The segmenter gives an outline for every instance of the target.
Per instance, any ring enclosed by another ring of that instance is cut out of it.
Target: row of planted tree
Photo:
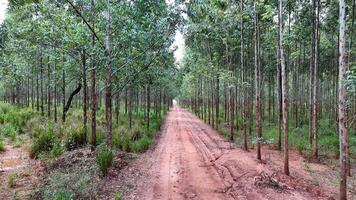
[[[176,90],[174,62],[173,54],[170,48],[172,44],[176,27],[179,21],[178,11],[168,6],[165,1],[99,1],[91,0],[73,1],[69,0],[61,1],[10,1],[5,21],[0,28],[1,41],[0,91],[3,101],[23,106],[31,107],[55,122],[60,121],[65,122],[68,111],[74,106],[83,110],[83,125],[85,130],[91,130],[91,141],[92,147],[96,147],[96,118],[98,109],[104,107],[107,144],[112,145],[112,129],[113,119],[119,121],[119,113],[122,109],[128,116],[130,129],[132,125],[132,112],[138,114],[143,111],[147,129],[149,129],[151,114],[158,118],[170,106]]]
[[[312,157],[317,160],[320,155],[319,148],[324,145],[331,149],[332,144],[328,143],[319,144],[319,140],[329,135],[334,138],[340,157],[341,183],[340,198],[346,200],[346,174],[350,175],[350,159],[355,156],[355,149],[349,147],[349,130],[351,133],[350,137],[354,142],[356,126],[354,122],[356,110],[355,75],[355,47],[353,43],[355,12],[355,1],[322,1],[318,0],[308,1],[299,0],[295,1],[250,1],[246,0],[236,1],[202,1],[192,0],[187,5],[186,41],[187,51],[181,66],[183,75],[180,104],[186,106],[215,128],[230,133],[226,135],[232,140],[237,136],[244,149],[248,150],[252,142],[257,148],[257,158],[261,160],[261,144],[269,137],[262,134],[262,129],[274,127],[273,141],[278,149],[283,149],[285,161],[284,172],[289,176],[288,145],[289,131],[300,141],[306,141],[303,148],[309,148]],[[346,6],[350,12],[345,13]],[[340,147],[338,140],[338,133],[340,138]],[[300,134],[293,134],[299,130]]]

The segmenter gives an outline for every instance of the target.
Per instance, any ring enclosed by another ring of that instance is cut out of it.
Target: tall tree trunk
[[[105,89],[105,98],[106,118],[106,127],[107,139],[107,143],[111,148],[112,144],[112,71],[111,44],[111,9],[110,0],[107,0],[107,6],[106,37],[106,45],[105,43],[107,62],[107,75]]]
[[[312,17],[312,21],[313,25],[312,28],[311,49],[311,57],[309,71],[309,94],[310,92],[309,101],[309,142],[311,146],[313,143],[313,133],[314,135],[313,125],[314,115],[313,117],[314,107],[314,102],[313,104],[314,96],[314,90],[313,86],[314,82],[314,76],[315,60],[315,56],[316,36],[315,29],[316,25],[315,21],[316,0],[313,0]]]
[[[254,0],[254,8],[255,28],[255,87],[256,93],[255,97],[256,109],[256,127],[257,147],[257,159],[261,161],[261,146],[260,142],[262,135],[262,122],[261,101],[261,79],[260,58],[260,50],[259,21],[259,15],[257,5],[257,0]]]
[[[43,82],[43,63],[42,48],[41,49],[40,65],[40,83],[41,99],[41,116],[44,116],[44,97]]]
[[[347,70],[346,61],[345,34],[345,29],[346,17],[345,13],[346,7],[344,0],[340,0],[339,3],[339,64],[338,87],[338,127],[340,146],[340,200],[347,200],[347,166],[348,138],[347,123],[346,125],[347,120],[346,115],[347,115],[346,106],[347,108],[346,102],[347,96],[345,83],[346,77],[346,68]]]
[[[65,71],[64,66],[63,64],[62,71],[62,105],[63,103],[62,107],[63,105],[62,118],[62,122],[64,123],[66,119],[65,116],[66,118],[65,111],[65,101],[66,97],[65,92],[66,85],[65,76]]]
[[[148,84],[147,87],[147,96],[146,100],[147,98],[146,109],[147,107],[146,116],[146,122],[147,130],[149,130],[150,126],[150,103],[151,105],[150,98],[150,84]]]
[[[315,27],[315,38],[316,40],[314,54],[315,52],[314,61],[314,72],[313,77],[314,75],[313,92],[313,106],[312,123],[313,143],[313,155],[315,159],[318,159],[318,133],[317,128],[318,124],[318,84],[319,86],[318,79],[318,75],[319,55],[319,25],[320,5],[320,0],[315,0],[317,5],[316,4],[316,8]]]
[[[245,76],[244,57],[244,24],[243,15],[241,15],[241,39],[240,43],[241,49],[241,56],[240,60],[241,64],[242,82],[243,83],[242,88],[243,86],[242,99],[243,103],[241,104],[243,105],[242,112],[243,112],[242,116],[243,136],[244,150],[247,151],[248,149],[247,129],[247,124],[246,120],[247,116],[247,95],[246,93],[247,91],[244,85],[245,81]],[[241,0],[241,13],[245,12],[244,11],[244,2],[245,1]]]
[[[279,41],[279,45],[278,45],[281,59],[280,62],[281,66],[282,84],[282,97],[283,117],[283,131],[284,139],[283,143],[284,151],[284,173],[289,176],[289,165],[288,144],[288,75],[285,60],[283,48],[283,0],[279,0],[278,19],[279,17],[278,23],[279,21]]]
[[[91,84],[91,150],[94,151],[96,147],[96,120],[97,100],[97,96],[96,83],[95,54],[94,47],[95,49],[95,36],[93,31],[92,38],[92,46],[91,65],[92,65],[90,74]],[[92,28],[94,32],[95,30],[95,0],[91,0],[91,9],[92,14],[91,18],[92,22]]]
[[[48,84],[47,88],[48,86],[47,91],[48,93],[47,98],[48,96],[47,105],[48,117],[50,120],[51,116],[51,100],[52,102],[51,93],[51,73],[50,62],[50,58],[48,55],[48,61],[47,59],[48,65]]]
[[[82,73],[83,91],[83,122],[84,134],[86,138],[87,136],[87,83],[86,66],[86,52],[83,48],[82,53],[82,57],[81,55],[82,63]]]
[[[229,110],[230,118],[229,116],[230,124],[230,140],[233,141],[234,141],[234,97],[233,86],[229,86]]]

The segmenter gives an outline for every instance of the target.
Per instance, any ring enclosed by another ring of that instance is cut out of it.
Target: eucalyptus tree
[[[345,1],[341,0],[339,4],[339,64],[338,87],[338,129],[340,144],[340,200],[347,200],[347,160],[348,154],[347,156],[348,150],[348,132],[346,124],[347,119],[346,116],[346,88],[345,84],[346,74],[346,49],[345,28],[345,24],[346,12],[345,14],[346,6]]]

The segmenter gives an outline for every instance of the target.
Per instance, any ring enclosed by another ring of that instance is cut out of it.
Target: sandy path
[[[146,199],[165,200],[172,199],[176,200],[185,199],[214,200],[212,199],[249,199],[253,200],[264,199],[328,199],[328,195],[325,195],[322,189],[313,190],[313,186],[309,186],[307,180],[284,176],[280,173],[273,175],[274,179],[280,181],[280,186],[287,189],[281,190],[267,186],[255,186],[255,178],[262,172],[272,175],[276,171],[267,165],[259,162],[255,159],[251,152],[247,152],[234,147],[234,145],[222,139],[215,131],[192,114],[182,108],[174,107],[168,114],[160,137],[157,141],[155,148],[142,155],[140,159],[136,163],[140,169],[138,169],[138,173],[142,174],[141,179],[136,181],[138,189],[127,199]]]
[[[34,183],[38,182],[39,173],[38,175],[37,173],[40,166],[40,162],[30,158],[27,150],[23,147],[16,147],[12,145],[8,144],[5,148],[6,149],[4,152],[0,152],[0,198],[5,200],[10,199],[31,199],[32,189]],[[10,175],[15,176],[14,185],[10,187],[8,183]]]

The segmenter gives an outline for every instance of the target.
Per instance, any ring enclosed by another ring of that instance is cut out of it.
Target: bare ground
[[[336,170],[326,165],[308,162],[294,150],[290,152],[290,166],[291,176],[286,176],[282,174],[283,153],[272,149],[267,146],[263,147],[263,162],[256,160],[254,150],[247,152],[224,140],[209,126],[186,110],[176,107],[169,112],[160,134],[152,148],[120,171],[117,178],[108,181],[105,187],[111,187],[111,190],[122,191],[125,199],[135,199],[139,200],[148,199],[163,200],[172,199],[176,200],[185,199],[199,199],[203,200],[224,199],[248,199],[252,200],[267,199],[303,199],[307,200],[314,199],[337,199],[337,177]],[[350,193],[350,199],[355,199],[354,193]],[[102,199],[109,199],[113,196],[106,196]]]
[[[39,161],[34,160],[29,157],[29,154],[25,147],[17,147],[11,144],[7,144],[5,148],[6,149],[4,152],[0,152],[0,199],[31,199],[31,195],[34,189],[34,185],[35,185],[39,182],[39,178],[41,175],[42,167]],[[13,185],[9,185],[9,176],[14,176],[15,178],[13,182]]]

